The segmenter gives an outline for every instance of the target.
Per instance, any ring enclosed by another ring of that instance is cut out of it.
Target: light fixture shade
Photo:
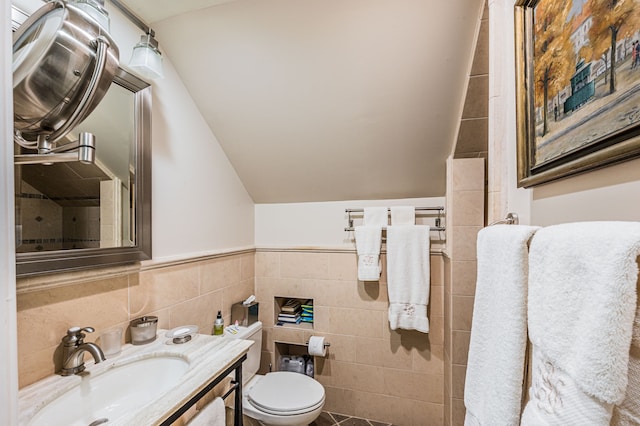
[[[148,78],[153,79],[163,78],[162,56],[158,49],[152,43],[156,41],[151,36],[146,35],[141,37],[141,42],[134,46],[131,59],[129,62],[129,67],[135,71]],[[150,43],[150,40],[154,41]]]
[[[108,13],[104,7],[104,0],[74,0],[73,3],[80,9],[86,13],[92,18],[97,21],[100,26],[107,32],[110,32],[110,19]]]

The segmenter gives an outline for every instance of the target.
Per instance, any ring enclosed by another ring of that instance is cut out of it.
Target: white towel
[[[379,226],[383,227],[387,226],[388,222],[388,207],[365,207],[363,210],[363,226]]]
[[[526,308],[528,267],[528,242],[539,227],[511,225],[495,225],[482,229],[477,235],[477,280],[464,397],[467,413],[464,425],[484,425],[488,426],[517,425],[520,416],[525,353],[527,338]]]
[[[532,359],[532,381],[529,393],[529,400],[522,415],[521,426],[573,426],[609,426],[613,406],[583,392],[576,382],[544,356],[538,348],[534,346]]]
[[[415,225],[415,207],[411,206],[396,206],[390,208],[391,212],[391,225]]]
[[[188,426],[226,426],[226,415],[224,402],[222,398],[218,397],[204,407],[188,422]]]
[[[629,358],[628,376],[628,383],[625,398],[622,403],[614,408],[613,417],[611,423],[612,426],[636,426],[640,424],[640,305],[637,305],[632,334],[632,340]],[[636,287],[640,287],[640,278]]]
[[[380,256],[382,233],[382,228],[388,224],[388,209],[385,207],[369,207],[364,209],[363,226],[355,226],[355,233],[356,247],[358,258],[358,279],[362,281],[378,281],[382,271]]]
[[[609,424],[613,406],[622,402],[627,386],[629,355],[636,304],[636,284],[638,273],[637,257],[640,253],[640,222],[584,222],[551,226],[538,231],[532,240],[530,258],[528,319],[530,338],[534,346],[534,360],[538,359],[539,368],[533,370],[530,398],[523,414],[523,424],[538,424],[529,419],[544,420],[545,424],[560,424],[569,418],[569,413],[581,412],[590,425]]]
[[[427,315],[427,310],[430,288],[430,265],[429,261],[430,251],[429,227],[423,225],[388,226],[387,231],[387,274],[389,302],[389,320],[391,329],[414,329],[425,333],[429,332],[429,323]]]
[[[359,226],[355,228],[356,247],[358,258],[358,279],[362,281],[379,281],[381,273],[381,264],[380,257],[381,243],[382,227],[378,226]]]

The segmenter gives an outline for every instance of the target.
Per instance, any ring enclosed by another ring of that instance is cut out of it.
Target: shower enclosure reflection
[[[134,93],[121,86],[113,85],[93,113],[68,136],[69,141],[81,131],[94,133],[98,142],[95,164],[84,164],[79,162],[57,163],[49,165],[33,164],[16,166],[16,221],[18,228],[16,253],[54,250],[135,246],[135,239],[133,197],[135,185]]]

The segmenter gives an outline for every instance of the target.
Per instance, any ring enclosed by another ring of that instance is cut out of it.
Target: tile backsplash
[[[167,264],[151,264],[112,270],[107,276],[99,271],[51,276],[56,284],[48,289],[45,277],[40,279],[42,285],[33,285],[32,279],[20,279],[18,299],[19,379],[21,388],[55,372],[54,352],[70,326],[92,326],[97,330],[86,339],[96,341],[101,331],[118,326],[126,328],[130,320],[143,315],[159,316],[159,327],[166,329],[194,323],[205,333],[211,333],[216,313],[221,309],[226,325],[230,323],[230,306],[254,293],[260,303],[260,319],[263,323],[262,373],[277,365],[277,346],[304,345],[312,334],[324,336],[331,345],[327,358],[316,358],[315,376],[325,387],[327,393],[325,409],[337,413],[400,425],[442,425],[444,420],[444,315],[443,256],[435,251],[431,256],[431,287],[429,307],[430,333],[390,330],[387,318],[388,301],[384,255],[382,279],[378,282],[363,282],[357,280],[357,255],[351,250],[330,250],[259,249]],[[274,326],[275,297],[294,297],[314,299],[314,321],[313,330]],[[131,340],[128,332],[122,339]]]
[[[179,263],[150,265],[139,268],[126,267],[120,272],[112,269],[107,277],[95,278],[84,272],[79,280],[78,273],[58,274],[55,278],[57,285],[51,288],[44,286],[34,290],[19,290],[17,297],[18,345],[19,367],[19,386],[23,387],[54,373],[56,369],[56,350],[67,329],[73,326],[90,326],[96,328],[96,332],[87,336],[87,341],[95,341],[103,331],[116,326],[126,328],[131,320],[143,315],[155,315],[159,317],[158,327],[168,329],[182,325],[197,325],[203,333],[211,334],[216,313],[221,310],[227,325],[230,320],[230,304],[243,300],[254,292],[254,252],[250,251],[203,258]],[[131,341],[127,332],[122,338]],[[25,280],[18,279],[18,288]],[[47,277],[40,277],[40,281],[46,281]],[[100,276],[100,270],[96,270],[95,275]]]

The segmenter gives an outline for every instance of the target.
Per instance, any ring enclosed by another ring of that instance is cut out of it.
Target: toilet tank
[[[229,330],[233,327],[228,327],[225,331],[225,337],[238,339],[251,340],[255,342],[248,351],[246,360],[243,364],[243,384],[246,384],[258,371],[260,367],[260,362],[262,343],[262,323],[258,321],[247,327],[237,326],[238,332],[239,333],[233,334]]]

